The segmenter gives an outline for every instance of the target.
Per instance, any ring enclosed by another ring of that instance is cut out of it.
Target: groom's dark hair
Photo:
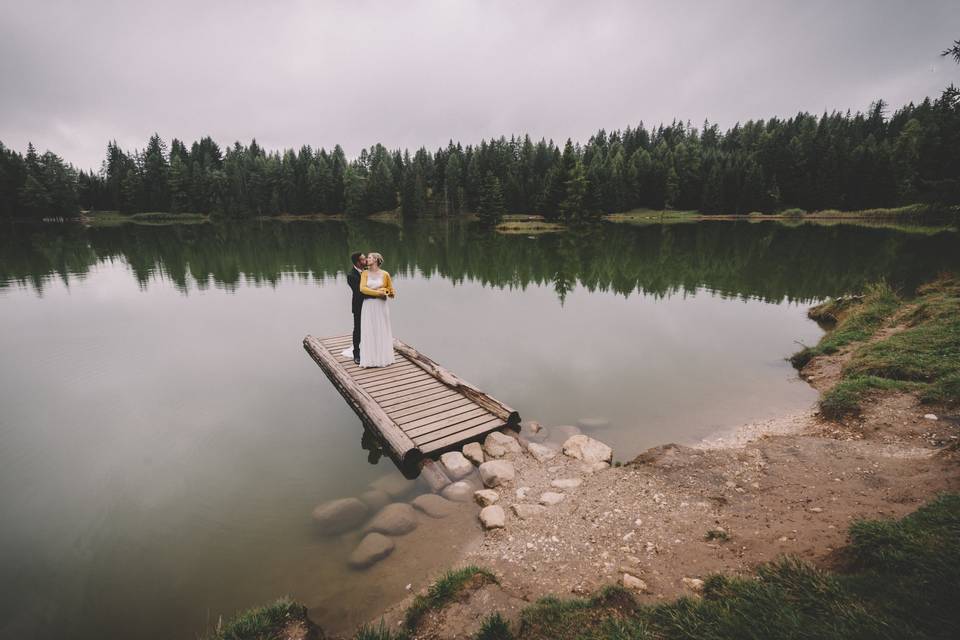
[[[351,261],[354,266],[357,266],[359,258],[363,255],[362,252],[356,252],[352,254],[351,255]]]

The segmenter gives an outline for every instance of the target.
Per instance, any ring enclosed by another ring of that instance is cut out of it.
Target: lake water
[[[315,620],[332,630],[349,628],[421,585],[452,560],[476,529],[471,507],[401,539],[393,556],[366,572],[350,571],[344,563],[357,534],[322,539],[311,526],[311,509],[324,500],[359,494],[394,467],[362,441],[361,423],[300,345],[303,336],[345,334],[351,326],[345,271],[351,250],[381,251],[399,292],[391,311],[396,335],[519,411],[525,419],[563,425],[591,415],[610,419],[612,426],[598,434],[623,462],[650,446],[669,441],[692,442],[721,430],[811,405],[816,395],[783,360],[803,343],[814,344],[822,332],[804,316],[809,304],[883,278],[905,291],[940,271],[960,269],[960,244],[954,232],[908,233],[896,229],[719,222],[640,227],[604,225],[587,231],[534,238],[488,234],[470,224],[424,224],[406,227],[370,222],[266,222],[226,225],[124,226],[94,229],[63,225],[1,227],[0,239],[0,638],[194,638],[237,610],[288,594],[308,604]]]

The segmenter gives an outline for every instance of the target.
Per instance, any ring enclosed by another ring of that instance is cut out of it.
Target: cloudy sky
[[[377,141],[392,147],[436,147],[451,139],[472,142],[495,136],[527,132],[536,137],[584,140],[598,128],[615,129],[643,121],[649,125],[678,118],[700,124],[706,118],[726,128],[739,120],[791,115],[799,111],[862,110],[879,97],[895,107],[939,92],[950,82],[960,84],[960,66],[937,54],[960,37],[960,7],[955,0],[709,1],[693,2],[471,1],[375,2],[269,1],[104,1],[0,0],[0,142],[22,151],[29,140],[82,168],[99,167],[109,138],[128,148],[142,148],[152,132],[191,141],[207,133],[223,144],[255,138],[269,148],[343,145],[350,157]]]

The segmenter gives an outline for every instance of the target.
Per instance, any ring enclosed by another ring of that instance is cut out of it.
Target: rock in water
[[[481,465],[485,460],[482,446],[478,442],[473,442],[463,446],[462,454],[475,465]]]
[[[609,462],[612,458],[612,448],[599,441],[581,434],[570,437],[563,445],[563,452],[570,457],[581,460],[586,463],[591,464],[599,462]]]
[[[481,478],[485,486],[490,488],[495,487],[507,482],[512,482],[515,477],[515,470],[513,464],[507,461],[501,460],[495,460],[483,463],[479,468]]]
[[[479,518],[485,529],[503,528],[505,525],[505,513],[502,507],[498,505],[491,505],[483,508],[479,514]]]
[[[422,494],[414,499],[411,503],[413,507],[433,518],[441,518],[445,517],[454,511],[455,507],[454,503],[449,500],[434,494]]]
[[[375,489],[379,489],[385,492],[395,500],[404,496],[412,492],[416,485],[415,482],[407,479],[398,473],[391,473],[373,481],[370,486]]]
[[[366,535],[350,555],[347,563],[352,567],[358,569],[365,568],[388,556],[395,548],[394,542],[389,538],[379,533],[374,532]]]
[[[536,504],[531,504],[520,503],[511,505],[511,508],[517,517],[522,519],[526,519],[540,515],[546,512],[546,507]]]
[[[499,495],[497,492],[490,489],[482,489],[474,492],[474,499],[476,503],[483,507],[493,504],[499,500]]]
[[[444,498],[456,502],[466,502],[470,501],[476,488],[472,484],[466,481],[457,481],[446,487],[441,493]]]
[[[542,431],[543,427],[538,421],[531,421],[524,424],[527,430],[528,434],[536,434]]]
[[[416,528],[418,523],[415,511],[411,505],[404,503],[392,503],[378,512],[364,528],[364,533],[376,532],[391,535],[401,535],[409,532]]]
[[[369,507],[369,513],[375,513],[391,502],[389,495],[384,491],[377,489],[371,489],[364,492],[358,497]]]
[[[610,426],[610,421],[604,418],[596,417],[590,418],[583,418],[577,421],[577,427],[584,431],[591,431],[606,428]]]
[[[521,449],[518,441],[514,438],[499,432],[493,432],[488,434],[484,442],[483,449],[485,454],[493,458],[499,458],[509,453],[519,453]]]
[[[561,426],[550,427],[547,439],[549,441],[561,445],[568,439],[574,435],[578,435],[582,433],[578,427],[570,425],[559,425]]]
[[[441,461],[445,469],[448,476],[453,480],[458,480],[470,474],[474,468],[473,464],[460,452],[456,451],[441,454]]]
[[[312,516],[322,534],[332,535],[352,529],[362,523],[370,511],[366,503],[355,497],[350,497],[331,501],[317,506],[313,511]]]
[[[538,462],[545,462],[555,457],[559,453],[559,449],[554,446],[550,446],[531,442],[527,443],[527,450]]]

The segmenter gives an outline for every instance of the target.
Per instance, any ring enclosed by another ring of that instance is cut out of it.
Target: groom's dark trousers
[[[347,281],[352,291],[352,311],[354,323],[353,334],[353,355],[354,359],[359,358],[359,348],[361,337],[361,314],[363,301],[366,296],[360,292],[360,273],[356,268],[351,267],[347,275]]]

